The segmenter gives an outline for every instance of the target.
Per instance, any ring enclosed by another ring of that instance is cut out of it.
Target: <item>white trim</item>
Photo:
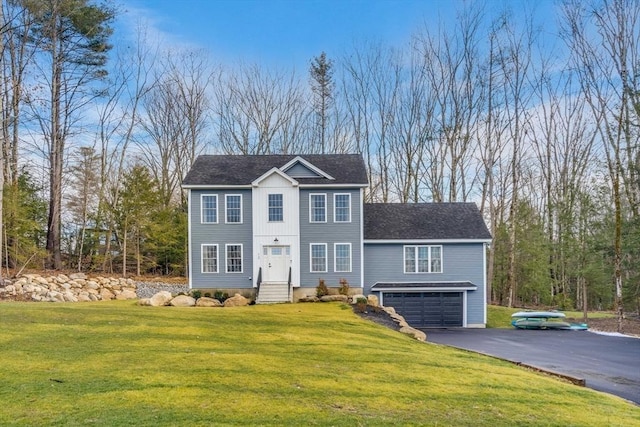
[[[274,167],[259,177],[250,184],[254,187],[258,187],[261,182],[272,175],[276,174],[280,176],[290,183],[293,187],[297,187],[299,185],[298,181],[297,181],[279,169]]]
[[[351,223],[352,221],[352,200],[351,193],[334,193],[333,196],[333,219],[335,223]],[[349,201],[348,202],[349,213],[347,221],[338,221],[336,217],[336,210],[337,206],[336,201],[336,196],[348,196]]]
[[[288,162],[280,168],[284,173],[296,164],[300,163],[307,168],[313,172],[327,179],[332,180],[336,180],[333,177],[304,159],[300,156],[296,156],[296,157]]]
[[[243,195],[241,194],[235,194],[231,193],[229,194],[225,194],[225,224],[243,224]],[[240,221],[238,222],[229,222],[228,219],[228,197],[230,197],[231,196],[235,196],[240,197]]]
[[[327,194],[325,193],[309,193],[309,222],[312,223],[327,223],[328,210],[327,205],[328,205]],[[313,210],[314,208],[312,204],[312,200],[313,196],[323,196],[324,198],[324,221],[320,221],[314,220],[314,212]]]
[[[232,274],[234,274],[243,273],[244,269],[243,244],[239,243],[228,243],[226,244],[225,245],[225,273]],[[228,247],[230,246],[240,246],[240,259],[241,265],[240,263],[241,270],[239,271],[229,271],[228,258]]]
[[[405,287],[407,288],[398,287],[388,288],[384,287],[380,287],[372,290],[372,292],[424,292],[452,292],[450,293],[459,292],[473,291],[477,290],[477,287],[457,287],[455,288],[443,286],[444,287]]]
[[[192,225],[192,191],[187,189],[188,207],[188,269],[188,279],[189,289],[193,289],[193,252]]]
[[[483,316],[485,328],[487,323],[487,303],[488,305],[487,298],[488,294],[487,293],[487,261],[486,257],[487,249],[487,244],[484,244],[482,248],[483,256],[483,281],[484,289],[483,312]]]
[[[366,239],[362,242],[368,244],[437,244],[460,243],[490,243],[492,239]]]
[[[208,184],[206,185],[183,185],[182,189],[209,190],[213,190],[215,191],[223,189],[249,189],[256,186],[252,184],[228,185],[221,185],[217,184],[213,185]],[[305,184],[296,181],[293,185],[302,188],[320,188],[324,189],[333,188],[367,188],[369,184],[337,184],[333,183],[321,184]],[[290,182],[292,180],[290,176],[289,178]]]
[[[360,232],[359,241],[360,239],[360,270],[361,284],[361,288],[364,289],[364,285],[365,281],[364,276],[364,256],[365,258],[364,251],[364,222],[363,215],[364,208],[363,210],[364,200],[364,188],[361,188],[359,193],[361,198],[358,201],[359,210]]]
[[[309,259],[310,263],[309,265],[310,269],[310,273],[327,273],[328,271],[328,247],[327,243],[310,243],[309,246]],[[325,270],[321,271],[314,271],[313,268],[313,246],[324,246],[325,250]]]
[[[219,222],[219,199],[218,194],[212,194],[206,193],[208,194],[201,194],[200,197],[200,223],[203,224],[218,224]],[[216,202],[215,213],[216,220],[212,222],[206,221],[204,221],[204,205],[203,201],[204,197],[215,197]]]
[[[402,245],[403,257],[403,270],[404,274],[442,274],[444,270],[443,259],[444,258],[442,245]],[[406,271],[406,248],[414,248],[415,262],[414,271]],[[419,248],[422,247],[427,248],[427,259],[428,271],[419,271]],[[432,248],[436,248],[436,247],[440,249],[440,271],[432,271]]]
[[[248,189],[252,188],[252,184],[232,185],[224,185],[214,184],[216,185],[208,184],[201,185],[182,185],[181,188],[186,189],[203,190],[207,190],[216,191],[222,189]]]
[[[201,269],[201,274],[218,274],[220,271],[219,259],[220,259],[219,244],[203,243],[201,245],[200,257]],[[203,259],[204,251],[204,247],[207,246],[212,246],[216,248],[216,271],[211,272],[209,271],[204,271],[204,257]]]
[[[342,184],[311,184],[299,183],[299,187],[307,189],[308,188],[320,188],[324,189],[333,188],[367,188],[369,184],[346,184],[348,183]]]
[[[350,242],[346,242],[342,243],[334,243],[334,272],[337,273],[351,273],[353,269],[352,266],[353,262],[352,260],[353,256],[352,245]],[[344,271],[338,271],[337,268],[337,252],[336,247],[339,245],[348,245],[349,249],[349,266],[348,270]]]

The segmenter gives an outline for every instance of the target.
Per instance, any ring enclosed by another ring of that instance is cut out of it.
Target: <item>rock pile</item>
[[[6,283],[4,287],[0,286],[0,298],[18,298],[24,300],[47,302],[75,302],[88,301],[137,299],[136,284],[132,279],[96,277],[90,278],[83,273],[75,273],[70,275],[60,274],[48,277],[35,274],[26,274],[12,282]]]
[[[197,299],[188,295],[179,295],[174,297],[169,291],[161,291],[148,298],[141,298],[138,302],[139,305],[146,306],[164,306],[187,307],[229,307],[246,306],[250,304],[250,301],[246,298],[238,293],[227,299],[222,303],[216,299],[208,297],[202,297]]]

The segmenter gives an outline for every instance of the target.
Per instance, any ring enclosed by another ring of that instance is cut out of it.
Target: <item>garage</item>
[[[419,328],[438,327],[467,327],[465,314],[467,291],[477,291],[477,286],[469,282],[437,282],[383,283],[377,282],[370,290],[380,292],[381,304],[387,307],[393,307],[411,326]]]
[[[459,327],[463,326],[463,292],[391,292],[383,294],[383,305],[393,307],[398,313],[402,315],[409,324],[414,327]]]

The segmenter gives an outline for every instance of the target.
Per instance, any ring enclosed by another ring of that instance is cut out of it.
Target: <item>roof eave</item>
[[[405,244],[434,243],[491,243],[493,239],[486,239],[482,238],[478,239],[443,239],[363,239],[364,244]]]

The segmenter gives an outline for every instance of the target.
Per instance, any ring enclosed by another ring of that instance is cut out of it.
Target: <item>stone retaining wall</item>
[[[68,275],[60,274],[53,276],[45,276],[34,274],[26,274],[12,281],[5,281],[4,286],[0,286],[0,300],[8,298],[44,302],[75,302],[88,301],[137,299],[136,288],[136,282],[131,279],[100,277],[89,277],[83,273],[76,273]]]

